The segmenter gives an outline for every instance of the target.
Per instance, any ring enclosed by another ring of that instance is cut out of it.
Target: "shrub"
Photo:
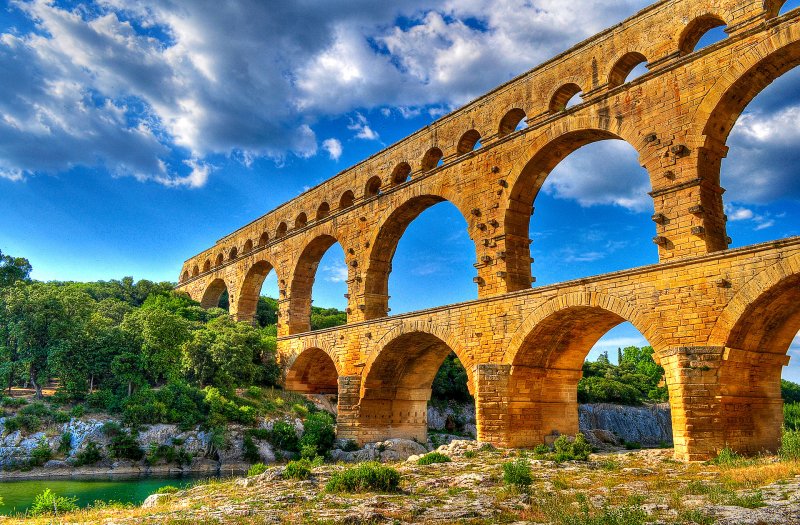
[[[348,452],[353,452],[359,450],[360,448],[358,444],[355,440],[350,439],[344,442],[341,448],[341,450]]]
[[[367,491],[388,492],[397,492],[401,475],[398,471],[390,467],[384,466],[377,462],[367,462],[334,474],[326,485],[326,490],[330,492],[363,492]]]
[[[532,481],[531,468],[529,462],[526,460],[521,458],[514,461],[504,463],[502,466],[503,470],[503,479],[505,484],[517,486],[519,487],[531,485]]]
[[[628,450],[637,450],[642,449],[642,444],[639,442],[635,441],[631,442],[625,441],[624,443],[624,447]]]
[[[273,426],[268,439],[271,445],[280,450],[284,450],[292,452],[298,452],[298,438],[294,426],[287,422],[283,421],[276,421]]]
[[[166,485],[161,487],[156,490],[156,494],[170,494],[178,492],[180,490],[178,487],[171,485]]]
[[[586,461],[589,455],[592,451],[591,445],[586,441],[585,436],[579,432],[571,442],[567,436],[560,436],[554,442],[554,449],[552,459],[558,462],[573,460]]]
[[[113,437],[108,447],[112,457],[119,459],[127,459],[135,461],[141,460],[144,456],[144,452],[134,437],[125,432],[121,432]]]
[[[437,463],[443,463],[452,462],[451,458],[444,454],[435,451],[424,455],[418,459],[417,464],[420,465],[429,465]]]
[[[74,418],[79,418],[83,416],[85,412],[85,408],[83,404],[79,404],[74,406],[73,406],[71,410],[70,411],[70,416]]]
[[[262,397],[263,393],[261,388],[257,386],[251,386],[247,388],[246,394],[247,396],[256,399],[258,399]]]
[[[75,457],[76,461],[75,466],[91,465],[95,464],[103,458],[102,454],[96,443],[92,441],[88,441],[85,449],[77,453]]]
[[[48,488],[36,496],[33,503],[28,512],[31,516],[52,515],[56,515],[77,510],[76,497],[69,497],[57,496]]]
[[[41,466],[52,458],[52,452],[48,443],[45,437],[41,437],[36,447],[32,449],[30,454],[31,458],[31,464],[34,466]]]
[[[790,430],[800,430],[800,402],[794,402],[790,403],[785,403],[783,408],[784,416],[784,426]]]
[[[72,446],[72,434],[69,432],[64,432],[61,436],[57,450],[61,455],[68,456],[71,450]]]
[[[469,451],[464,452],[463,456],[468,459],[472,459],[477,457],[477,452],[473,450],[469,450]]]
[[[712,459],[709,463],[723,467],[727,467],[729,468],[739,466],[746,463],[748,460],[730,448],[726,447],[721,450],[716,458]]]
[[[295,403],[292,407],[292,411],[294,412],[301,417],[304,417],[308,415],[309,411],[308,407],[304,405],[299,403]]]
[[[261,460],[261,456],[258,449],[250,435],[245,435],[243,442],[243,456],[246,461],[250,463],[257,463]]]
[[[784,427],[782,435],[782,443],[778,453],[782,460],[800,460],[800,430],[790,430]]]
[[[247,477],[251,477],[262,474],[268,470],[267,466],[263,463],[255,463],[248,469],[247,473]]]
[[[289,462],[284,470],[282,475],[284,479],[306,480],[310,477],[313,465],[308,459],[303,458],[299,460]]]
[[[303,450],[309,447],[307,454],[313,457],[318,455],[325,456],[332,449],[335,439],[335,424],[331,415],[326,412],[316,412],[309,415],[304,422],[304,432],[299,442]],[[314,450],[313,454],[309,451],[312,446]]]
[[[26,398],[3,397],[0,402],[0,406],[12,408],[18,408],[23,406],[27,404]]]

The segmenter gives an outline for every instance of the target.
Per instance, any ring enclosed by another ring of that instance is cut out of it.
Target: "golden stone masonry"
[[[279,285],[279,352],[287,388],[302,392],[338,392],[338,436],[367,442],[396,437],[424,439],[431,383],[444,357],[453,350],[467,369],[476,403],[479,439],[499,446],[532,447],[556,432],[571,434],[578,432],[577,387],[583,361],[595,342],[613,326],[628,320],[649,340],[667,374],[677,459],[706,460],[726,445],[746,454],[779,447],[782,416],[780,377],[791,341],[800,328],[800,237],[729,250],[719,171],[729,133],[746,105],[773,80],[800,63],[800,9],[778,17],[783,2],[775,0],[664,0],[576,46],[248,224],[184,263],[178,287],[206,306],[216,305],[223,290],[229,293],[231,314],[240,320],[252,320],[262,284],[269,271],[276,271]],[[655,212],[653,240],[660,264],[532,289],[529,224],[535,197],[552,168],[578,148],[604,139],[623,139],[635,148],[650,177]],[[427,208],[447,199],[465,216],[476,249],[476,301],[388,317],[388,278],[395,249],[408,224]],[[348,268],[347,325],[309,333],[312,284],[321,255],[337,241],[343,247]],[[699,51],[693,51],[703,33],[724,25],[729,38]],[[634,67],[644,62],[650,71],[629,83],[625,80]],[[566,101],[581,91],[584,101],[566,109]]]

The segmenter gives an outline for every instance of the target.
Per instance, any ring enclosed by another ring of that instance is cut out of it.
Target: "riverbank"
[[[247,524],[300,523],[309,524],[354,523],[463,523],[468,524],[519,523],[586,524],[607,523],[633,525],[648,523],[792,525],[800,522],[800,463],[765,456],[754,460],[735,459],[721,464],[675,462],[670,449],[590,454],[588,461],[555,462],[535,459],[529,451],[497,450],[472,442],[456,442],[438,449],[452,461],[423,466],[411,461],[389,463],[400,474],[399,491],[391,493],[366,492],[354,493],[331,492],[325,488],[332,476],[348,467],[343,465],[314,466],[307,480],[286,479],[284,466],[276,466],[255,477],[213,481],[149,499],[145,506],[135,508],[107,506],[70,513],[57,518],[60,523],[95,523],[176,525],[190,523]],[[504,464],[527,465],[531,473],[530,485],[515,485],[504,480]],[[4,524],[51,524],[51,516],[26,521],[7,517]]]

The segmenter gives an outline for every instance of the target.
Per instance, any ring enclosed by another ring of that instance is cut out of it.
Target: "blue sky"
[[[321,4],[309,11],[292,2],[155,0],[79,2],[33,0],[0,5],[0,210],[0,251],[30,258],[36,279],[91,280],[125,277],[175,281],[182,261],[229,232],[508,79],[648,5],[642,0],[589,0],[579,3],[539,0],[403,1],[388,3],[354,0],[343,5]],[[531,231],[537,283],[546,284],[657,262],[647,178],[630,146],[618,141],[593,144],[577,151],[556,168],[537,200]],[[750,105],[731,136],[722,177],[734,247],[800,234],[800,183],[796,166],[800,165],[800,69],[775,82]],[[461,215],[444,202],[426,211],[410,226],[397,251],[390,280],[392,314],[474,298],[474,248]],[[343,253],[337,244],[323,258],[314,290],[315,305],[344,307]],[[627,323],[610,331],[589,356],[645,340]],[[786,368],[784,376],[800,381],[800,338],[791,348],[797,362]],[[265,283],[264,293],[275,295],[274,277]],[[800,0],[789,0],[783,10],[800,6]]]

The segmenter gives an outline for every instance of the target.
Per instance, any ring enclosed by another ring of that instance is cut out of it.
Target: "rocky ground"
[[[557,463],[532,459],[530,452],[492,449],[470,441],[455,441],[438,449],[454,461],[419,467],[414,458],[391,463],[401,474],[401,491],[393,494],[330,494],[324,486],[333,473],[348,467],[344,463],[316,467],[307,481],[283,480],[283,466],[276,466],[256,477],[215,481],[172,494],[151,497],[141,508],[92,508],[55,519],[60,523],[156,524],[253,523],[351,523],[465,523],[470,524],[523,523],[635,525],[641,523],[667,523],[781,525],[800,524],[800,462],[784,462],[768,457],[722,465],[675,462],[670,449],[606,452],[590,456],[589,461]],[[502,464],[521,459],[532,466],[533,482],[528,488],[504,484]],[[19,523],[17,519],[9,518],[1,523]],[[42,519],[39,523],[51,523],[52,518]]]

